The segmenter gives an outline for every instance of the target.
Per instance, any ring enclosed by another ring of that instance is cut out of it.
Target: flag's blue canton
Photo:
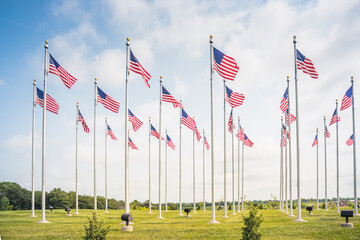
[[[110,129],[109,125],[107,125],[108,130],[112,131],[111,130],[111,127]]]
[[[233,91],[229,88],[226,86],[226,93],[229,98],[231,98],[231,95]]]
[[[220,65],[222,60],[224,56],[224,55],[221,51],[217,50],[214,46],[213,50],[214,52],[214,59],[216,62],[216,63]]]
[[[134,55],[130,49],[130,61],[138,63],[138,60],[137,59]]]
[[[135,116],[134,115],[130,110],[129,108],[128,111],[128,112],[131,117]]]
[[[349,98],[353,97],[352,96],[352,85],[347,91],[345,95]]]
[[[60,65],[58,63],[51,55],[52,54],[49,54],[50,58],[50,63],[54,65],[56,65],[54,66],[58,69]]]
[[[37,89],[37,95],[40,99],[44,100],[44,96],[43,98],[44,94],[43,96],[43,91],[38,88]]]
[[[184,109],[182,109],[182,117],[186,119],[188,116],[186,112],[185,113]]]
[[[152,131],[156,131],[156,130],[151,123],[151,129]]]
[[[288,88],[287,88],[284,94],[284,99],[288,99]]]
[[[303,62],[305,61],[305,57],[300,51],[296,50],[297,52],[297,59]]]
[[[167,141],[171,141],[170,137],[167,135]]]
[[[171,95],[163,86],[162,89],[162,93],[164,94]]]
[[[98,86],[98,94],[104,101],[106,99],[106,95]]]

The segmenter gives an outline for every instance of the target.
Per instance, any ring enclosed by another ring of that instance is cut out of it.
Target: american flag
[[[284,94],[280,104],[280,108],[282,112],[285,112],[288,108],[288,88],[287,88]]]
[[[162,101],[172,103],[174,107],[175,108],[179,107],[183,108],[182,104],[177,101],[169,92],[170,91],[167,91],[162,85]]]
[[[86,123],[84,118],[83,117],[79,109],[78,111],[78,121],[82,123],[83,128],[86,133],[89,133],[89,128]]]
[[[330,133],[325,125],[325,136],[326,138],[330,138]]]
[[[239,67],[236,62],[234,58],[231,57],[226,55],[214,47],[213,48],[213,69],[217,71],[222,78],[229,80],[234,80],[235,77],[239,69]]]
[[[329,126],[330,126],[335,123],[336,123],[336,119],[339,123],[340,119],[341,118],[337,116],[337,110],[336,108],[331,119]]]
[[[282,135],[282,146],[280,147],[285,147],[287,143],[285,135]]]
[[[133,129],[135,132],[142,126],[143,122],[140,121],[130,110],[129,108],[128,110],[128,114],[129,112],[128,119],[132,124],[133,125]]]
[[[243,140],[244,145],[245,145],[249,147],[253,147],[254,143],[248,138],[246,134],[245,133],[244,142]]]
[[[312,147],[316,146],[318,143],[318,136],[317,134],[312,144]]]
[[[158,131],[157,133],[157,131],[153,126],[151,123],[151,135],[154,136],[159,139],[160,135]],[[163,136],[162,139],[163,140],[164,140]]]
[[[230,105],[233,108],[237,107],[242,105],[245,97],[244,96],[243,94],[240,94],[231,90],[231,89],[226,86],[226,91],[225,98],[226,100]]]
[[[184,110],[183,108],[182,111],[182,124],[183,124],[189,128],[190,130],[195,131],[195,127],[196,125],[194,120],[189,116],[188,115]]]
[[[229,126],[228,130],[231,134],[233,131],[234,126],[233,121],[233,110],[232,108],[230,115],[228,123],[228,128]]]
[[[170,137],[167,135],[167,145],[174,150],[175,150],[175,146]]]
[[[296,119],[296,117],[292,114],[290,112],[290,123],[293,123]],[[289,125],[289,116],[288,111],[287,109],[285,113],[286,115],[286,121],[288,127]]]
[[[77,79],[75,78],[71,75],[64,69],[58,63],[52,56],[49,52],[50,59],[49,68],[49,73],[55,74],[55,75],[59,76],[61,80],[62,80],[66,87],[70,89]]]
[[[204,134],[204,143],[205,145],[207,150],[209,150],[209,144]]]
[[[195,124],[195,131],[194,131],[196,135],[197,141],[200,142],[201,136],[200,132],[199,132],[197,127]]]
[[[352,85],[346,92],[342,100],[341,107],[340,111],[348,108],[352,105]]]
[[[120,105],[121,104],[114,99],[108,95],[103,92],[98,86],[97,88],[97,102],[101,103],[105,106],[104,107],[116,113],[118,113]]]
[[[237,139],[238,137],[240,141],[243,141],[245,137],[244,131],[240,124],[239,125],[239,131],[236,135]]]
[[[139,150],[132,140],[131,139],[129,136],[129,142],[128,143],[129,145],[132,149]]]
[[[108,124],[107,125],[107,136],[108,134],[111,138],[112,139],[117,141],[117,139],[113,132]]]
[[[288,140],[289,138],[289,133],[286,129],[285,125],[283,123],[282,129],[283,127],[283,135],[286,135]]]
[[[130,67],[129,65],[130,70],[136,73],[141,75],[143,78],[147,87],[150,88],[150,86],[148,82],[150,80],[151,76],[142,66],[137,59],[131,50],[130,48]]]
[[[298,50],[296,50],[297,52],[296,62],[297,68],[298,70],[302,70],[305,73],[310,75],[311,77],[312,78],[317,79],[318,77],[318,73],[317,73],[313,64],[311,60],[307,58]]]
[[[351,146],[353,143],[353,135],[349,136],[351,137],[346,141],[347,146]]]
[[[58,114],[59,106],[57,103],[50,95],[46,94],[46,110],[47,110],[53,113]],[[37,103],[42,107],[43,107],[43,103],[44,95],[43,91],[38,88],[37,89],[36,103]]]

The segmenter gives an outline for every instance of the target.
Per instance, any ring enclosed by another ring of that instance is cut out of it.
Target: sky
[[[42,89],[44,81],[44,41],[49,40],[49,51],[62,67],[79,80],[69,91],[56,75],[50,74],[47,81],[47,91],[60,105],[59,115],[47,113],[46,142],[46,191],[59,187],[67,191],[75,191],[75,145],[76,101],[90,129],[90,134],[79,130],[79,194],[93,195],[94,147],[94,78],[98,78],[98,87],[120,102],[120,111],[116,114],[98,104],[96,125],[97,193],[103,196],[105,191],[105,122],[105,117],[119,141],[108,140],[108,194],[110,198],[124,199],[125,91],[126,37],[130,37],[130,47],[141,64],[151,75],[150,88],[146,87],[141,76],[131,72],[129,79],[129,108],[145,124],[136,132],[130,130],[130,136],[140,150],[130,150],[130,200],[148,200],[149,160],[149,116],[156,129],[159,129],[159,77],[163,76],[163,84],[177,99],[181,99],[187,113],[194,117],[200,131],[205,130],[206,137],[210,142],[210,75],[209,36],[213,34],[214,46],[236,60],[240,68],[235,80],[226,82],[227,86],[245,96],[244,104],[234,110],[234,119],[240,118],[246,133],[255,144],[253,148],[244,147],[244,193],[249,200],[268,199],[279,194],[281,98],[286,88],[286,76],[290,77],[291,112],[295,110],[293,35],[297,35],[297,48],[306,56],[312,60],[319,75],[319,79],[313,79],[308,75],[298,71],[300,168],[301,172],[301,198],[316,198],[316,148],[311,147],[318,127],[319,129],[319,197],[324,198],[324,115],[328,124],[335,108],[336,98],[340,101],[351,83],[350,78],[354,75],[354,93],[356,98],[359,77],[360,1],[323,0],[315,1],[180,1],[118,1],[114,0],[96,1],[66,0],[62,1],[0,1],[0,8],[0,89],[2,101],[0,101],[0,181],[16,182],[27,189],[31,189],[33,79],[37,79],[37,86]],[[224,110],[223,79],[214,72],[214,130],[215,198],[219,201],[224,195]],[[168,202],[179,202],[179,110],[164,102],[162,112],[162,135],[167,130],[176,147],[174,151],[168,148]],[[340,197],[353,197],[353,161],[352,148],[344,144],[352,133],[352,113],[350,108],[339,113],[339,153]],[[193,136],[190,130],[183,126],[182,135],[183,202],[192,202],[193,172]],[[336,125],[328,126],[331,136],[327,143],[328,198],[336,197]],[[41,190],[41,162],[42,108],[36,105],[35,136],[35,190]],[[158,140],[151,136],[151,200],[158,203],[159,161]],[[196,201],[202,201],[203,145],[201,141],[195,143]],[[231,134],[226,132],[227,199],[232,200],[231,183],[232,164]],[[292,124],[292,176],[293,198],[296,199],[296,131]],[[205,151],[206,201],[211,201],[210,152]],[[164,142],[162,148],[162,200],[164,196]],[[355,119],[359,119],[360,105],[355,97]],[[234,156],[237,171],[238,149],[235,141]],[[232,109],[226,104],[226,123]]]

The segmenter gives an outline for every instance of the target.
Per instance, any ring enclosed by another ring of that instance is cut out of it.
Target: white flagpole
[[[296,133],[297,153],[297,191],[298,211],[298,217],[295,221],[299,222],[303,222],[307,220],[305,220],[301,219],[301,197],[300,192],[301,194],[300,187],[300,145],[299,138],[300,140],[299,133],[300,135],[299,125],[299,121],[300,117],[299,116],[298,97],[297,79],[297,75],[296,56],[296,36],[293,37],[294,51],[295,71],[295,93],[296,111],[296,115],[297,119],[296,124]],[[291,122],[290,119],[289,117],[289,122]]]
[[[212,178],[211,182],[212,190],[212,220],[208,223],[220,223],[215,220],[215,175],[214,146],[214,121],[213,117],[214,113],[213,98],[213,39],[212,41],[213,37],[214,36],[210,35],[210,84],[211,105],[211,169],[211,174]]]
[[[75,214],[79,214],[78,209],[78,124],[79,108],[79,104],[77,101],[76,110],[76,187],[76,201],[75,206],[76,204],[76,210]]]
[[[318,154],[318,150],[319,142],[318,140],[317,144],[316,159],[317,157],[317,210],[319,210],[319,199],[318,195],[319,191],[319,167]],[[319,141],[318,132],[318,127],[316,131],[317,133],[317,138]]]
[[[46,221],[45,216],[45,209],[46,205],[45,201],[46,201],[45,197],[46,191],[46,177],[45,179],[46,173],[46,122],[46,113],[47,97],[46,84],[48,73],[48,68],[47,70],[48,64],[48,41],[45,41],[45,53],[44,72],[44,76],[43,103],[43,117],[42,138],[42,218],[40,222],[37,223],[51,223],[48,221]]]
[[[96,119],[97,103],[96,98],[97,100],[97,78],[95,78],[94,83],[95,88],[94,93],[94,210],[98,209],[97,208],[97,201],[96,184]]]
[[[227,80],[223,79],[224,87],[224,218],[228,218],[227,213],[227,196],[226,192],[227,186],[227,178],[226,169],[227,171],[226,164],[226,102],[225,98],[226,90],[226,81]]]
[[[165,131],[165,211],[168,212],[167,203],[167,178],[168,180],[167,175],[167,128]]]
[[[295,217],[293,214],[293,208],[292,189],[292,160],[291,141],[291,133],[290,112],[290,92],[288,89],[288,115],[289,123],[288,125],[288,121],[285,117],[286,125],[289,130],[288,129],[289,137],[289,191],[290,209],[290,213],[289,217]],[[287,87],[289,90],[289,76],[287,76]]]
[[[241,200],[242,202],[241,211],[244,211],[244,139],[242,142],[242,188],[241,186],[242,190],[242,195]]]
[[[151,141],[151,117],[149,117],[149,213],[152,213],[151,208],[152,210],[151,197],[151,157],[150,153],[151,149],[150,145]]]
[[[287,186],[288,180],[288,161],[287,155],[288,157],[287,146],[287,128],[285,123],[285,213],[288,214],[288,184]],[[286,116],[284,116],[285,120],[286,123]]]
[[[328,211],[328,207],[327,190],[327,159],[326,142],[326,119],[324,115],[324,155],[325,167],[324,171],[325,169],[325,211]]]
[[[107,187],[107,124],[108,126],[107,122],[107,118],[105,118],[105,212],[108,212],[108,204]]]
[[[125,101],[125,152],[125,213],[129,213],[129,170],[128,141],[128,86],[129,68],[129,50],[130,40],[131,39],[127,38],[126,47],[126,76]]]
[[[32,213],[30,217],[36,217],[35,214],[35,186],[34,177],[35,159],[35,126],[36,100],[37,89],[36,88],[36,79],[34,79],[33,82],[33,114],[32,133],[32,179],[32,203],[31,207],[32,209]]]
[[[193,208],[194,208],[193,212],[196,213],[196,208],[195,191],[195,184],[196,186],[195,181],[195,131],[193,131]],[[195,117],[193,116],[194,121],[195,121]]]
[[[355,140],[356,142],[355,133],[355,115],[354,96],[353,81],[354,83],[353,76],[351,77],[352,91],[352,109],[353,127],[353,157],[354,175],[354,202],[355,216],[358,216],[357,197],[357,188],[356,171],[356,149]]]
[[[279,190],[280,196],[280,211],[283,211],[283,150],[282,137],[283,139],[282,130],[282,125],[281,127],[280,130],[281,135],[280,142],[280,182],[279,187],[280,185],[280,192]],[[281,116],[281,126],[283,119]]]
[[[161,215],[162,211],[161,192],[161,130],[162,128],[161,123],[162,118],[161,114],[162,102],[162,76],[160,76],[160,96],[159,113],[159,214],[158,219],[164,219]]]
[[[206,211],[205,190],[205,133],[203,128],[203,211]]]
[[[338,140],[338,121],[336,121],[336,147],[337,169],[337,213],[341,212],[340,211],[339,198],[339,157]],[[338,119],[338,99],[336,99],[336,119]]]
[[[240,139],[240,135],[238,138],[238,212],[240,212],[240,141],[241,143]],[[240,132],[240,117],[238,117],[238,124],[239,134]]]
[[[234,125],[232,122],[232,136],[231,134],[232,140],[232,208],[233,212],[232,215],[236,215],[235,210],[236,206],[235,205],[235,171],[234,173],[235,169],[233,168],[235,168],[234,151]]]
[[[181,153],[182,147],[181,142],[182,144],[182,136],[181,132],[182,126],[182,108],[179,108],[180,112],[179,132],[179,215],[183,215],[182,210],[182,157]],[[182,101],[180,99],[180,105]]]

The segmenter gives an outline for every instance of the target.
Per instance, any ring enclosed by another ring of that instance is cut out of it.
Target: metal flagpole
[[[227,80],[223,79],[224,87],[224,218],[228,218],[227,213],[227,196],[226,192],[227,186],[226,188],[227,182],[227,178],[226,169],[227,171],[226,164],[226,102],[225,98],[226,90],[226,81]]]
[[[78,127],[79,119],[78,121],[79,111],[79,104],[77,101],[76,110],[76,186],[75,184],[76,190],[76,200],[75,198],[76,203],[75,204],[76,210],[75,214],[79,214],[78,209]]]
[[[125,80],[126,84],[125,91],[125,120],[124,118],[125,124],[125,142],[124,140],[125,146],[125,196],[125,213],[129,213],[129,166],[128,145],[128,78],[130,73],[129,70],[129,52],[130,40],[131,39],[127,38],[126,47],[126,78]]]
[[[317,143],[316,157],[317,161],[317,210],[319,210],[319,199],[318,194],[319,196],[318,192],[319,194],[319,166],[318,155],[318,151],[319,141]],[[317,133],[316,135],[318,140],[319,140],[318,136],[318,127],[316,131]]]
[[[233,171],[235,171],[234,167],[235,169],[234,150],[234,124],[232,123],[232,154],[232,206],[233,204],[232,209],[233,211],[232,215],[236,215],[235,210],[235,172]]]
[[[179,108],[180,112],[179,133],[179,215],[183,215],[182,210],[182,157],[181,153],[182,145],[181,146],[182,140],[181,130],[182,128],[182,108]],[[180,99],[180,105],[182,101]]]
[[[242,201],[241,211],[244,211],[244,141],[243,139],[242,146],[242,183],[241,192],[242,190],[241,203]]]
[[[164,140],[165,144],[165,211],[168,212],[167,203],[167,179],[168,181],[167,174],[167,128],[165,131],[165,142]]]
[[[287,149],[287,128],[285,123],[285,213],[288,214],[288,184],[287,186],[288,180],[288,167],[287,154],[288,156]],[[285,120],[286,123],[286,116],[284,116]]]
[[[325,211],[328,211],[328,207],[327,190],[327,159],[326,142],[326,119],[324,115],[324,152],[325,168]]]
[[[150,153],[151,149],[150,145],[151,141],[151,117],[149,117],[149,213],[152,213],[151,208],[152,210],[151,195],[151,157]]]
[[[45,185],[46,185],[45,173],[46,169],[46,139],[46,111],[47,99],[46,84],[48,73],[47,65],[48,59],[48,41],[45,41],[45,46],[44,44],[45,50],[44,73],[44,79],[43,100],[43,116],[42,137],[42,218],[40,222],[37,223],[49,223],[51,222],[45,220],[45,209],[46,205],[45,201],[46,201],[45,197],[46,191]]]
[[[211,182],[212,190],[212,220],[208,223],[220,223],[215,220],[215,175],[214,146],[214,118],[213,93],[213,39],[212,41],[213,37],[214,36],[210,35],[210,42],[209,40],[210,46],[210,86],[211,106],[211,174],[212,178]]]
[[[336,149],[337,165],[337,213],[341,212],[340,211],[339,194],[339,157],[338,140],[338,99],[336,99],[336,120],[337,118],[336,125]]]
[[[238,140],[238,212],[240,212],[240,135],[239,135]],[[238,124],[239,134],[240,134],[240,117],[238,117]]]
[[[97,100],[97,78],[95,78],[94,83],[95,88],[94,95],[94,210],[98,209],[97,208],[97,202],[96,185],[96,119],[97,103],[96,98]]]
[[[194,208],[193,212],[196,213],[196,202],[195,197],[196,199],[195,192],[195,184],[196,186],[195,181],[196,181],[195,178],[195,131],[193,131],[193,208]],[[195,117],[193,116],[194,121],[195,121]]]
[[[300,117],[299,116],[298,97],[297,79],[297,75],[296,56],[296,36],[293,37],[294,51],[295,71],[295,95],[296,115],[297,119],[296,124],[296,135],[297,155],[297,191],[298,211],[298,218],[294,221],[302,222],[307,220],[305,220],[301,219],[301,209],[300,182],[300,147],[299,138],[300,140],[299,133],[300,135],[299,126],[299,121]],[[290,123],[290,119],[289,117],[289,121]]]
[[[206,211],[206,207],[205,194],[205,133],[203,128],[203,211]]]
[[[31,206],[32,212],[30,217],[36,217],[35,214],[35,188],[34,183],[35,185],[34,178],[35,159],[35,123],[36,97],[36,79],[34,79],[33,82],[33,114],[32,133],[32,176],[31,180],[32,184],[32,202]]]
[[[290,114],[290,91],[288,91],[288,118],[285,118],[286,123],[286,127],[288,124],[289,143],[289,191],[290,209],[290,213],[289,217],[294,217],[293,212],[293,208],[292,189],[292,160],[291,141],[291,133]],[[287,76],[287,87],[289,90],[289,76]],[[288,120],[286,120],[289,119],[289,124],[288,121]]]
[[[107,118],[105,118],[105,212],[108,212],[108,205],[107,188]]]
[[[280,153],[281,151],[280,158],[280,211],[282,211],[284,210],[283,201],[283,142],[282,137],[283,139],[282,129],[282,125],[283,119],[281,116],[281,126],[280,130],[281,135],[280,142]]]
[[[159,214],[158,219],[164,219],[161,215],[162,211],[161,192],[161,128],[161,120],[162,100],[162,76],[160,76],[160,96],[159,113]]]
[[[354,83],[353,76],[351,77],[352,91],[352,109],[353,127],[353,156],[354,174],[354,202],[355,216],[358,216],[357,197],[357,189],[356,172],[356,149],[355,140],[356,142],[355,133],[355,115],[354,96],[353,81]]]

